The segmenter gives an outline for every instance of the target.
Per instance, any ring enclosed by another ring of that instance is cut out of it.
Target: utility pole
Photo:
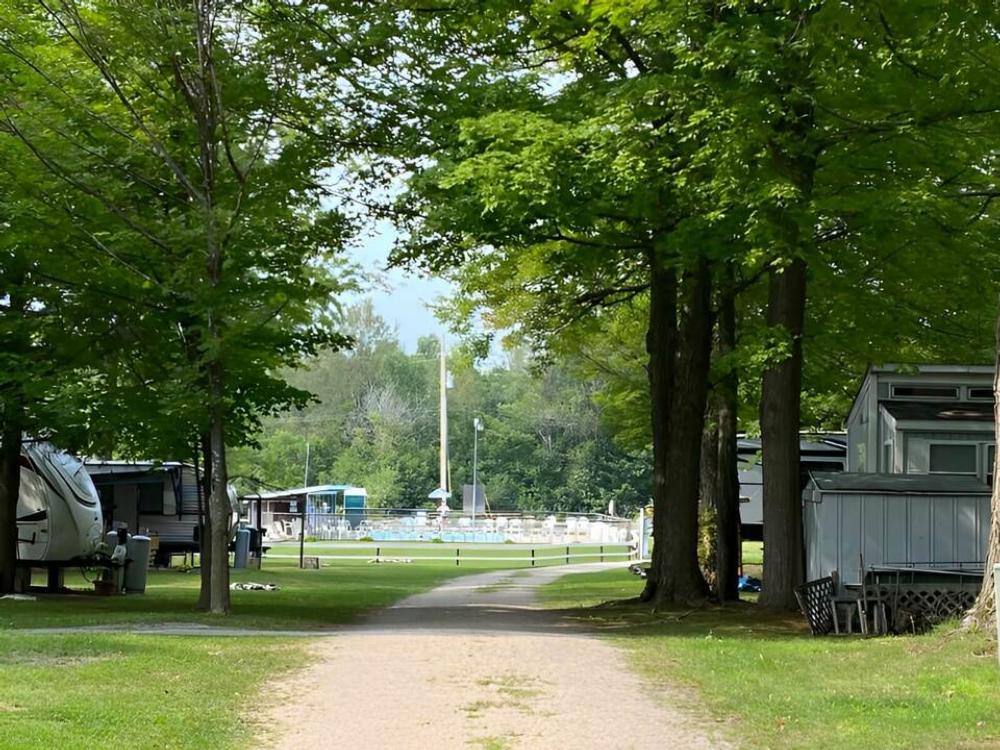
[[[474,458],[473,465],[472,504],[472,524],[473,534],[475,533],[476,523],[476,512],[478,495],[477,488],[477,473],[478,451],[478,435],[482,428],[482,421],[476,416],[473,421],[474,431]]]
[[[439,461],[440,481],[440,488],[445,491],[449,491],[448,470],[448,431],[447,408],[447,374],[446,355],[444,337],[440,338],[440,457]]]
[[[305,470],[304,475],[304,479],[303,486],[308,488],[309,484],[310,456],[310,444],[307,440],[306,447]]]

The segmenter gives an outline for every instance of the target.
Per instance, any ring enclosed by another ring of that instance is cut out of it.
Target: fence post
[[[380,555],[380,547],[376,547],[376,553],[375,558],[377,564],[380,560],[379,561]]]
[[[567,545],[566,550],[565,564],[569,565],[569,561],[570,549]]]
[[[460,567],[460,548],[456,547],[456,567]]]
[[[532,547],[530,551],[531,555],[531,567],[535,567],[535,549],[533,548]]]
[[[604,563],[604,545],[600,545],[600,562]]]

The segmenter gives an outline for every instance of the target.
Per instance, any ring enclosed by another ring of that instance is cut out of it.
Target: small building
[[[990,489],[975,476],[947,474],[922,474],[900,475],[868,473],[812,473],[804,494],[803,518],[806,555],[806,581],[834,575],[840,588],[861,583],[865,571],[882,568],[978,573],[983,569],[990,525]]]
[[[329,535],[339,529],[347,530],[357,528],[365,519],[367,499],[367,491],[363,488],[350,485],[318,485],[263,493],[251,493],[243,496],[249,521],[253,525],[266,531],[267,539],[271,541],[298,538],[302,528],[302,520],[305,515],[306,534],[334,538]]]
[[[869,369],[860,387],[847,421],[847,471],[895,474],[951,474],[974,477],[991,485],[996,443],[994,427],[993,366],[963,365],[928,365],[910,366],[888,365]]]
[[[911,571],[910,577],[955,581],[982,573],[987,547],[996,438],[994,424],[993,367],[974,365],[885,365],[867,370],[847,420],[847,472],[831,474],[813,472],[802,496],[807,581],[835,574],[840,588],[860,583],[866,572]]]

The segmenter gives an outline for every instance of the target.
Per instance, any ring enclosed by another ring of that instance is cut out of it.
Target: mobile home
[[[814,473],[803,494],[807,577],[812,580],[836,574],[839,587],[860,583],[867,570],[910,570],[912,575],[967,577],[983,570],[990,519],[990,503],[995,447],[993,385],[994,367],[970,365],[889,365],[871,368],[865,376],[847,420],[847,471],[837,474]]]
[[[743,437],[738,440],[737,447],[739,466],[740,500],[740,515],[743,539],[762,540],[763,514],[763,476],[761,462],[761,440]],[[806,485],[810,471],[842,471],[845,467],[847,446],[845,433],[802,434],[800,444],[800,466],[802,477],[802,487]]]
[[[888,365],[870,369],[863,380],[847,421],[848,450],[847,470],[851,472],[901,474],[953,474],[975,477],[991,485],[995,450],[993,383],[994,370],[992,366],[960,365],[928,365],[910,366]]]
[[[87,459],[85,466],[100,496],[105,530],[125,527],[132,533],[141,532],[150,536],[158,546],[155,556],[156,564],[167,564],[172,553],[196,552],[199,548],[200,518],[206,502],[199,489],[198,475],[193,464],[170,461],[162,462],[144,461],[92,460]],[[236,505],[235,494],[231,492],[230,499],[235,530]]]

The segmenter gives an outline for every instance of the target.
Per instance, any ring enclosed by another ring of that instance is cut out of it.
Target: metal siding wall
[[[942,497],[935,499],[932,505],[932,550],[931,561],[944,563],[956,561],[955,550],[955,499],[951,497]]]
[[[817,572],[821,569],[819,562],[819,556],[821,552],[821,546],[815,543],[817,536],[818,526],[817,517],[820,511],[820,505],[811,501],[812,493],[807,491],[803,506],[803,533],[805,549],[805,572],[807,581],[822,577],[822,574]]]
[[[857,421],[854,421],[847,426],[847,440],[848,444],[847,453],[847,471],[856,472],[863,470],[863,461],[860,460],[864,450],[863,446],[864,438],[864,426]]]
[[[988,544],[992,518],[991,513],[991,500],[988,496],[984,502],[979,503],[977,509],[977,518],[980,556],[985,560]]]
[[[835,501],[833,496],[806,491],[809,498],[805,501],[804,514],[804,534],[806,549],[806,566],[807,580],[813,580],[829,575],[832,570],[838,569],[839,533],[839,503]],[[813,502],[812,497],[817,498],[818,502]]]
[[[862,523],[862,535],[863,543],[862,552],[866,566],[873,555],[883,556],[885,547],[885,511],[886,505],[884,496],[878,495],[860,495],[863,510]]]
[[[838,568],[843,579],[847,580],[846,576],[850,575],[850,580],[857,580],[860,558],[863,548],[863,531],[862,496],[857,494],[844,494],[838,496],[841,516]]]
[[[956,539],[955,552],[957,561],[975,560],[981,557],[986,546],[979,544],[978,531],[981,527],[979,522],[978,513],[980,503],[977,498],[963,496],[955,498],[955,519]]]
[[[824,501],[820,505],[822,512],[819,517],[820,523],[818,534],[822,551],[820,558],[821,570],[820,577],[828,575],[831,571],[840,569],[840,561],[839,557],[841,533],[839,496],[827,496],[821,495]]]
[[[909,519],[908,550],[906,561],[918,560],[923,561],[930,561],[932,552],[932,523],[931,498],[927,496],[913,496],[907,498],[909,509]]]
[[[836,569],[842,584],[854,584],[860,581],[860,554],[864,554],[864,565],[919,563],[968,563],[984,561],[990,520],[988,496],[943,496],[828,492],[814,494],[818,502],[807,500],[805,508],[805,524],[807,572],[810,581],[828,575]]]
[[[880,495],[885,512],[886,522],[884,540],[884,554],[882,558],[882,562],[902,562],[907,560],[909,552],[908,537],[908,530],[910,526],[910,511],[908,498],[894,495]]]
[[[877,460],[874,456],[875,452],[881,450],[881,446],[878,433],[877,423],[879,412],[879,404],[881,399],[880,392],[885,387],[881,375],[873,374],[872,383],[868,391],[866,409],[868,414],[869,426],[866,435],[866,449],[869,472],[876,471]]]
[[[176,515],[142,515],[139,522],[140,527],[148,528],[157,534],[161,542],[180,543],[193,543],[193,532],[194,524],[188,519],[178,520]]]
[[[876,462],[876,471],[880,473],[888,473],[892,471],[892,467],[886,465],[885,458],[885,448],[884,444],[886,440],[893,432],[889,424],[889,416],[879,408],[878,417],[877,453]]]

